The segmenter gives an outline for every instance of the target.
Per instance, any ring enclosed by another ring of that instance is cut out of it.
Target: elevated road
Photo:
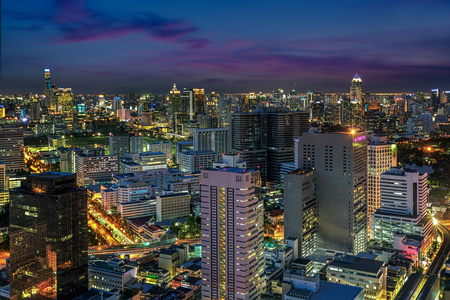
[[[450,252],[450,229],[448,228],[444,225],[440,223],[440,224],[436,225],[436,229],[441,233],[443,241],[433,261],[430,265],[426,273],[426,275],[438,275],[448,256]]]

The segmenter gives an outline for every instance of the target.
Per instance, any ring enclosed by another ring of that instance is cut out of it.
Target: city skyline
[[[450,33],[448,15],[450,4],[445,1],[433,1],[425,3],[419,1],[394,3],[369,1],[359,5],[354,1],[332,1],[292,3],[249,2],[230,5],[198,1],[188,4],[181,2],[160,3],[156,6],[145,5],[141,0],[124,6],[118,1],[98,1],[94,2],[54,0],[44,4],[27,1],[25,6],[9,2],[3,4],[3,64],[2,93],[42,93],[42,70],[47,66],[52,69],[53,83],[65,87],[72,87],[76,93],[167,93],[175,81],[179,87],[199,87],[220,93],[259,91],[267,92],[281,88],[288,91],[293,87],[299,91],[348,92],[349,79],[359,72],[364,82],[364,92],[428,91],[433,88],[450,89],[446,79],[450,77],[450,61],[447,55],[450,45],[446,40]]]

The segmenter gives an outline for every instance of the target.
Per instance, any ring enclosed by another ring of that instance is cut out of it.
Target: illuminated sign
[[[364,136],[356,137],[354,140],[354,142],[358,142],[367,138],[366,137],[364,134]]]

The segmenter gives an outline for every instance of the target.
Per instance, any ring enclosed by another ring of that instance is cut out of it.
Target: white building
[[[167,168],[167,157],[165,153],[161,152],[146,152],[139,154],[139,162],[142,166],[142,171],[150,170],[155,169],[160,169]]]
[[[146,197],[155,197],[157,192],[157,187],[145,181],[126,181],[118,186],[118,203],[126,202],[130,202],[140,200]]]
[[[381,174],[380,183],[381,204],[380,209],[375,212],[374,217],[374,236],[376,241],[393,244],[393,237],[396,232],[400,231],[407,234],[414,234],[419,235],[424,238],[424,251],[427,252],[431,239],[434,234],[434,229],[431,217],[426,216],[427,212],[428,189],[427,186],[427,173],[421,173],[417,170],[398,168],[391,168],[390,170]]]
[[[185,150],[179,154],[178,159],[179,157],[179,167],[180,171],[185,172],[198,172],[202,169],[212,168],[214,162],[218,161],[219,158],[218,153],[211,150],[191,151]]]
[[[123,218],[131,219],[134,218],[153,216],[156,216],[156,198],[150,198],[148,199],[137,200],[135,201],[118,203],[117,208],[118,206],[118,211]]]
[[[397,167],[397,148],[395,144],[387,142],[387,135],[374,135],[372,142],[368,143],[367,160],[368,164],[367,169],[367,191],[368,225],[368,231],[372,240],[375,236],[373,231],[374,223],[373,215],[377,209],[379,209],[381,204],[380,195],[380,177],[382,173],[389,171],[391,167]]]
[[[126,266],[124,260],[117,259],[113,259],[108,262],[102,261],[96,261],[89,265],[89,288],[94,288],[104,290],[109,292],[115,289],[119,291],[123,291],[127,283],[131,283],[136,280],[136,268],[128,266]]]
[[[101,200],[102,206],[105,210],[109,210],[113,208],[113,207],[117,207],[118,203],[118,190],[113,188],[105,188],[103,185],[101,188]]]

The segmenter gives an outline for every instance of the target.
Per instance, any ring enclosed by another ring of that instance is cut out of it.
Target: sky
[[[279,88],[290,90],[294,87],[297,91],[348,92],[351,79],[357,73],[362,77],[364,92],[405,92],[428,91],[433,88],[450,89],[450,0],[347,0],[335,1],[325,0],[279,1],[251,0],[204,1],[100,0],[18,0],[2,2],[2,79],[0,93],[44,93],[44,68],[50,67],[52,76],[52,83],[62,87],[72,87],[75,93],[168,93],[175,82],[178,88],[205,88],[207,93],[214,91],[219,93],[272,91]]]

